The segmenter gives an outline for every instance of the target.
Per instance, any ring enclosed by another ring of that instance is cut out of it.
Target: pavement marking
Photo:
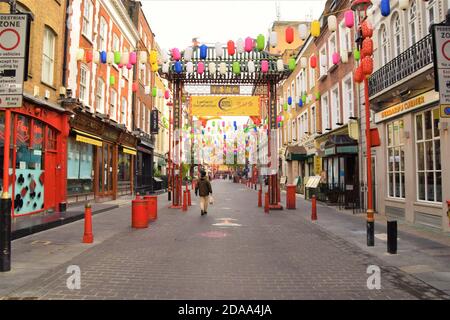
[[[36,240],[32,242],[31,241],[31,245],[36,245],[40,244],[44,245],[48,245],[52,243],[51,241],[40,240]]]
[[[224,238],[229,235],[228,234],[224,232],[214,231],[210,231],[208,232],[200,233],[197,235],[203,236],[201,237],[214,238]]]
[[[412,265],[410,266],[405,266],[398,268],[405,272],[411,274],[421,273],[432,272],[437,271],[428,265]]]
[[[387,234],[385,233],[381,233],[379,234],[375,234],[375,236],[376,238],[381,240],[383,241],[387,241]],[[398,238],[397,236],[397,240],[400,240],[399,236]]]
[[[229,218],[220,218],[215,220],[223,221],[218,223],[213,224],[213,226],[228,227],[232,227],[243,226],[241,225],[230,221],[237,221],[237,219]]]

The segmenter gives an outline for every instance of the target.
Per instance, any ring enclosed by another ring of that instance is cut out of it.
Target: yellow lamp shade
[[[320,22],[317,20],[313,20],[311,24],[311,34],[313,37],[317,37],[320,36]]]

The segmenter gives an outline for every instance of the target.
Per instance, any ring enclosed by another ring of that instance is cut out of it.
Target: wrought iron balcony
[[[369,79],[369,96],[373,96],[378,93],[396,84],[396,83],[427,66],[433,63],[433,50],[431,33],[403,52],[371,75]]]

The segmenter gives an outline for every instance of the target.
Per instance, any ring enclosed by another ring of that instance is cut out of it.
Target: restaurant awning
[[[288,146],[286,149],[285,154],[285,158],[287,161],[291,161],[295,160],[299,161],[304,160],[308,157],[307,154],[306,148],[302,146]]]

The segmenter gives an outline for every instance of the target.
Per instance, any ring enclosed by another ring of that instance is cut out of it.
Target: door
[[[101,196],[107,196],[113,194],[113,162],[114,152],[113,145],[108,143],[104,142],[102,147],[97,147],[97,168],[98,176],[97,180],[98,194]]]
[[[44,165],[45,175],[44,204],[46,209],[56,209],[56,198],[57,192],[56,188],[57,180],[57,176],[56,172],[57,168],[57,156],[56,152],[46,151],[45,154],[45,161]]]

